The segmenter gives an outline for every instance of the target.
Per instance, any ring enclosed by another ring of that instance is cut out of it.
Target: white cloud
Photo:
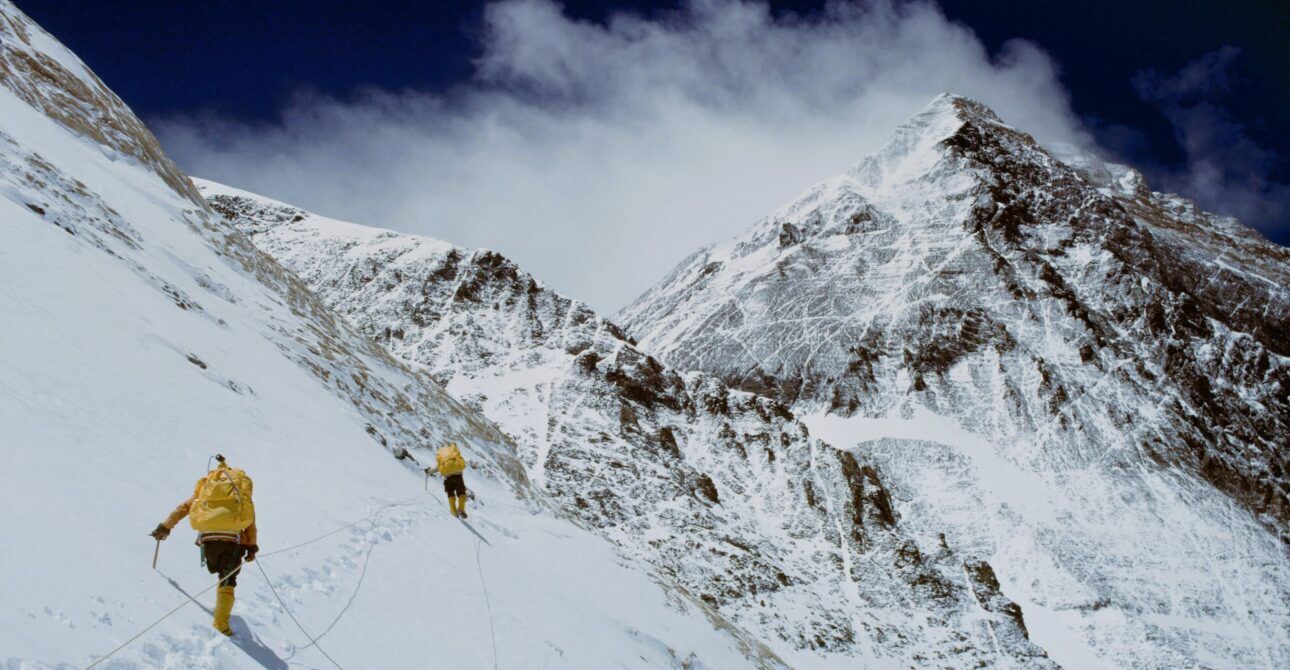
[[[951,22],[931,3],[838,2],[816,17],[774,16],[760,3],[702,0],[654,20],[619,14],[603,25],[569,20],[551,0],[509,0],[489,6],[482,54],[473,80],[446,95],[366,92],[346,100],[301,95],[273,126],[246,126],[212,118],[171,118],[156,124],[164,145],[190,173],[276,197],[327,215],[502,251],[547,283],[608,313],[624,305],[697,247],[737,233],[819,180],[837,173],[882,144],[893,128],[943,91],[982,99],[1006,120],[1045,141],[1088,145],[1050,58],[1032,44],[1015,40],[993,59],[968,27]]]

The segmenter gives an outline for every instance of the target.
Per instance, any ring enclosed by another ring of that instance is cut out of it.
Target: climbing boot
[[[467,499],[464,495],[457,498],[458,516],[459,518],[464,519],[468,518],[466,511],[466,505]]]
[[[223,586],[218,588],[214,614],[213,627],[219,632],[227,636],[232,636],[233,632],[229,626],[229,622],[232,608],[234,603],[234,587],[230,586]]]

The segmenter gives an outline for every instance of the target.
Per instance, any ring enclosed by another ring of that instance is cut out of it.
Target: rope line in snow
[[[498,669],[498,662],[494,623],[491,608],[491,604],[480,560],[481,540],[477,538],[475,542],[475,549],[477,568],[480,578],[488,614],[490,629],[490,635],[492,643],[493,663],[494,670]]]
[[[490,628],[490,634],[493,658],[493,666],[494,670],[498,670],[499,666],[498,661],[494,623],[491,608],[491,601],[488,592],[481,563],[480,555],[482,539],[463,519],[457,519],[467,526],[476,537],[475,542],[475,550],[477,569],[480,579],[486,605]],[[445,501],[445,508],[449,508],[449,513],[452,514],[451,510]]]
[[[357,583],[346,604],[328,626],[326,629],[319,633],[316,639],[321,639],[331,632],[352,606],[354,602],[361,590],[366,576],[368,567],[372,553],[378,543],[374,542],[369,545]],[[289,661],[297,652],[293,651],[292,655],[283,660]],[[310,645],[306,645],[303,649],[308,649]]]
[[[378,509],[371,514],[356,521],[307,541],[282,549],[277,550],[263,554],[262,557],[267,557],[289,552],[302,548],[349,529],[359,524],[369,520],[377,516],[383,512],[391,508],[405,505],[427,495],[429,492],[423,492],[404,500],[388,504]]]
[[[300,631],[310,640],[311,644],[321,653],[339,670],[343,670],[342,666],[333,659],[321,646],[318,642],[303,626],[294,615],[290,609],[275,588],[272,581],[260,563],[256,561],[256,566],[264,577],[274,596]]]
[[[210,586],[194,595],[190,596],[183,602],[178,605],[123,643],[87,666],[85,670],[90,670],[123,649],[182,608],[202,595],[219,586],[226,580],[239,573],[245,563],[241,563],[233,571]]]
[[[227,575],[223,577],[207,588],[191,596],[124,642],[106,654],[96,659],[84,669],[89,670],[97,666],[125,648],[162,622],[199,597],[218,587],[226,580],[237,574],[246,564],[243,562]],[[371,514],[351,523],[304,542],[281,549],[261,554],[256,557],[261,559],[276,555],[294,551],[351,528],[365,521],[372,519],[390,508],[405,505],[429,494],[424,492],[404,500],[388,504],[378,509]],[[271,581],[269,588],[273,589]],[[261,566],[262,575],[264,570]],[[296,617],[292,616],[293,622]],[[296,622],[298,628],[300,623]],[[273,595],[277,595],[276,590]]]

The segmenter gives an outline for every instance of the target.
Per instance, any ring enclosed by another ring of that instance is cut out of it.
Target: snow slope
[[[513,435],[532,479],[596,531],[646,561],[761,639],[795,667],[828,667],[859,662],[880,666],[1050,665],[1026,639],[1023,615],[999,593],[991,566],[958,554],[933,533],[918,543],[892,514],[881,475],[868,464],[813,439],[780,403],[728,388],[709,376],[672,370],[640,352],[616,327],[581,304],[549,289],[504,257],[490,251],[461,249],[440,241],[332,220],[245,191],[197,180],[208,202],[360,329],[411,362],[423,365],[453,391]]]
[[[1064,151],[1068,165],[974,101],[946,94],[902,127],[881,151],[814,188],[739,237],[696,252],[617,317],[646,350],[672,365],[709,372],[735,386],[780,397],[820,436],[880,466],[906,527],[916,534],[943,531],[963,552],[986,558],[998,570],[1004,593],[1023,607],[1035,641],[1064,665],[1128,667],[1283,667],[1290,663],[1290,562],[1287,545],[1290,402],[1290,253],[1231,220],[1200,212],[1177,196],[1153,193],[1133,170]]]
[[[530,487],[510,441],[488,421],[456,402],[425,374],[400,362],[346,324],[295,279],[212,212],[130,111],[74,56],[5,0],[0,0],[0,417],[4,469],[0,477],[0,532],[9,544],[0,561],[0,665],[12,669],[85,667],[211,583],[183,526],[162,547],[157,574],[149,566],[154,543],[145,535],[190,489],[216,451],[255,478],[262,558],[240,576],[232,642],[211,631],[209,615],[194,605],[181,609],[99,667],[236,668],[333,667],[364,668],[483,667],[780,667],[773,654],[663,577],[628,562],[613,546],[558,514],[545,496]],[[448,440],[462,442],[475,467],[467,477],[480,499],[470,528],[446,516],[440,491],[425,493],[417,465],[391,456],[404,448],[424,463],[430,447]],[[293,617],[320,642],[310,646]]]

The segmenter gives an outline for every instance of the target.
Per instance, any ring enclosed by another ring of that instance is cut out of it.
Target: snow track
[[[0,346],[1,507],[21,512],[0,516],[0,533],[24,550],[0,553],[0,573],[23,576],[0,583],[0,666],[28,670],[81,668],[144,631],[98,668],[228,669],[321,664],[327,654],[341,668],[426,668],[428,658],[453,658],[457,667],[667,667],[678,657],[714,667],[781,667],[776,657],[653,571],[630,564],[607,542],[554,513],[556,506],[529,485],[512,443],[496,426],[452,397],[426,373],[399,361],[348,324],[207,206],[126,106],[73,56],[6,0],[0,0]],[[209,583],[185,525],[175,530],[152,571],[150,529],[189,492],[214,451],[253,477],[264,572],[242,570],[231,624],[239,638],[230,641],[210,628]],[[435,446],[457,441],[472,465],[468,484],[490,502],[485,560],[491,597],[482,602],[471,538],[440,507],[441,491],[403,501],[398,493],[422,490],[422,473],[398,454],[428,462]],[[192,593],[201,607],[175,609],[175,590]]]
[[[781,404],[729,389],[710,377],[670,370],[640,351],[615,325],[550,289],[497,253],[454,248],[436,240],[334,221],[237,189],[199,180],[199,187],[216,209],[299,276],[354,324],[413,364],[421,365],[510,433],[532,479],[592,529],[673,578],[734,623],[746,627],[795,667],[823,667],[852,661],[970,663],[1012,653],[1042,668],[1043,656],[1019,634],[1002,650],[979,626],[962,627],[981,606],[965,590],[937,587],[937,599],[924,598],[920,584],[944,582],[919,556],[916,542],[864,497],[864,490],[882,500],[880,475],[814,442]],[[858,559],[879,569],[862,581]],[[883,569],[879,562],[910,561],[901,571]],[[810,458],[821,447],[823,460]],[[875,602],[889,605],[874,613]]]

